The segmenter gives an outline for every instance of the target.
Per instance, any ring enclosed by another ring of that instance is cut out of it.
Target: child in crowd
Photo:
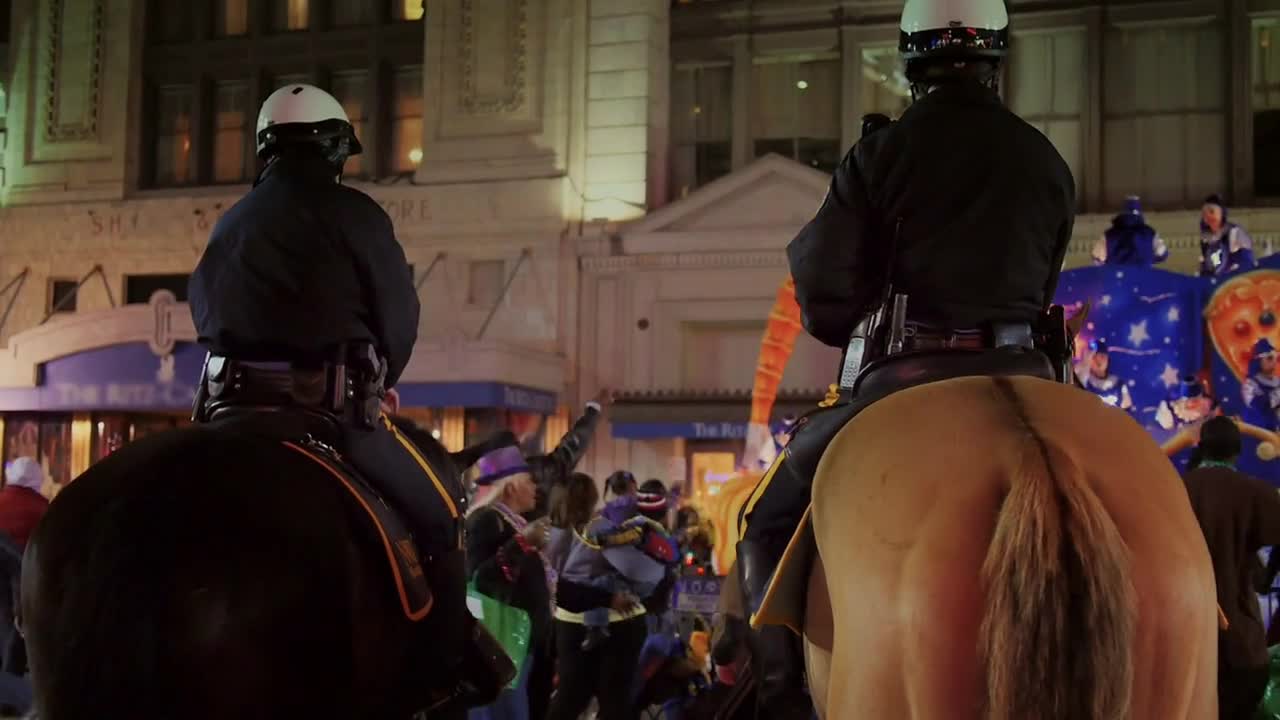
[[[594,511],[599,497],[593,480],[577,472],[559,492],[553,493],[551,512],[552,534],[548,544],[549,555],[567,554],[575,536],[584,543],[599,548],[635,547],[657,563],[670,564],[677,559],[675,542],[660,524],[642,515],[637,504],[637,489],[634,477],[625,471],[619,471],[609,477],[606,490],[616,497],[608,502],[598,517]],[[645,583],[630,581],[617,572],[579,574],[574,564],[568,564],[561,573],[567,580],[588,585],[613,593],[624,593],[632,596],[637,604],[653,592],[657,582]],[[582,646],[585,651],[592,650],[608,638],[609,607],[590,609],[582,615],[587,634]],[[560,564],[552,558],[553,565]]]

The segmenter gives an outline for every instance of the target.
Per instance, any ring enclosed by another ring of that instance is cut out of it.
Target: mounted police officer
[[[837,168],[823,206],[786,249],[806,331],[827,345],[846,348],[839,395],[799,422],[788,445],[744,506],[737,563],[749,613],[756,612],[782,553],[806,511],[816,465],[828,442],[854,413],[889,392],[924,381],[973,374],[1035,374],[1069,380],[1069,356],[1060,309],[1046,321],[1072,230],[1076,194],[1069,167],[1044,135],[1003,106],[996,86],[1008,44],[1008,17],[1002,0],[907,0],[901,20],[900,48],[915,101],[895,123],[868,116],[862,137]],[[808,717],[809,704],[800,693],[802,663],[795,640],[784,627],[761,627],[754,648],[760,717]]]
[[[362,148],[339,101],[312,85],[292,84],[273,92],[263,104],[257,123],[257,155],[266,163],[252,190],[221,217],[189,282],[190,307],[200,342],[210,351],[193,414],[197,422],[228,423],[288,439],[309,438],[338,451],[404,517],[417,544],[434,598],[433,617],[449,617],[457,636],[437,636],[431,653],[450,663],[462,655],[465,604],[465,569],[461,533],[466,501],[458,472],[443,452],[429,460],[380,410],[385,391],[397,383],[409,360],[417,338],[420,306],[409,267],[388,215],[371,197],[341,183],[344,162]]]

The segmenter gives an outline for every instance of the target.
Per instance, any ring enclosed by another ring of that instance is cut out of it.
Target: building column
[[[457,452],[465,448],[465,408],[458,407],[444,408],[441,423],[441,442],[449,452]]]
[[[92,463],[92,445],[93,425],[91,413],[78,413],[73,416],[71,425],[70,462],[70,476],[73,481],[87,470]]]
[[[1077,179],[1077,185],[1085,186],[1082,194],[1077,187],[1078,206],[1092,212],[1098,210],[1103,199],[1102,175],[1105,148],[1103,142],[1104,108],[1104,91],[1102,75],[1105,47],[1104,35],[1106,28],[1103,8],[1096,6],[1086,9],[1085,94],[1081,115],[1083,148],[1082,169],[1083,179]]]
[[[863,82],[861,55],[861,46],[855,26],[845,26],[840,28],[840,47],[842,63],[841,84],[841,149],[846,150],[859,140],[861,129],[860,117],[866,112],[861,106]]]
[[[586,124],[585,220],[628,220],[643,216],[648,209],[665,200],[667,179],[666,147],[669,121],[669,4],[661,0],[589,0]]]
[[[140,75],[144,7],[141,0],[63,0],[59,2],[20,0],[13,5],[12,69],[4,168],[4,204],[118,200],[127,194],[130,113],[141,105]]]
[[[752,73],[753,62],[750,37],[746,35],[734,36],[731,93],[732,115],[731,150],[731,167],[733,171],[739,170],[754,160],[753,143],[750,120]]]
[[[1225,149],[1229,202],[1236,204],[1250,204],[1254,201],[1253,176],[1254,165],[1251,61],[1252,43],[1252,29],[1248,9],[1248,0],[1227,0],[1224,18],[1224,67],[1227,95],[1225,99],[1227,118],[1227,145]]]

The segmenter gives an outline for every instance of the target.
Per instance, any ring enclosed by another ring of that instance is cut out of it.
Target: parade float
[[[1079,383],[1106,403],[1122,409],[1148,430],[1180,469],[1186,466],[1204,420],[1222,413],[1237,420],[1246,441],[1239,467],[1280,487],[1280,289],[1280,255],[1264,258],[1256,268],[1225,277],[1197,277],[1145,267],[1104,265],[1063,271],[1055,298],[1072,316],[1089,306],[1089,315],[1075,341],[1073,362]],[[714,544],[713,566],[720,575],[732,566],[739,529],[738,517],[777,450],[775,436],[784,428],[771,415],[784,373],[802,328],[793,282],[789,276],[778,290],[761,343],[752,392],[750,424],[740,470],[714,492],[686,499],[708,523]]]

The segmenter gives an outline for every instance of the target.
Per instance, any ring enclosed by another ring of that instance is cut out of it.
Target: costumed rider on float
[[[1087,363],[1081,363],[1077,370],[1077,376],[1080,384],[1083,388],[1096,395],[1106,404],[1131,412],[1134,407],[1126,381],[1111,372],[1109,346],[1105,339],[1097,338],[1089,342],[1090,355]]]
[[[380,410],[385,391],[395,385],[408,363],[417,338],[420,306],[407,261],[387,213],[370,196],[341,183],[344,162],[362,148],[340,103],[327,92],[307,84],[290,84],[269,95],[257,119],[257,155],[265,164],[250,192],[220,217],[189,283],[189,302],[199,341],[209,352],[192,414],[197,423],[227,424],[272,437],[308,442],[318,450],[335,449],[405,520],[417,546],[433,598],[430,634],[422,653],[431,685],[450,689],[464,703],[460,668],[474,632],[466,606],[465,560],[461,534],[466,501],[459,474],[445,455],[431,470],[419,451]],[[331,587],[316,592],[344,592]]]
[[[737,561],[748,611],[756,613],[783,552],[808,507],[812,480],[823,450],[845,422],[870,402],[909,385],[964,375],[1033,374],[1070,382],[1070,349],[1061,307],[1050,306],[1072,232],[1076,189],[1068,166],[1046,136],[1002,105],[997,83],[1008,47],[1008,16],[1002,0],[907,0],[901,19],[900,49],[915,100],[896,123],[869,117],[862,136],[837,167],[823,206],[786,249],[805,329],[824,344],[845,349],[839,395],[799,421],[787,446],[743,507]],[[810,706],[800,690],[802,665],[797,638],[783,627],[764,626],[754,639],[753,658],[758,685],[758,717],[807,717]]]
[[[1113,218],[1111,226],[1095,244],[1091,254],[1095,264],[1120,265],[1149,267],[1168,260],[1168,245],[1151,226],[1146,223],[1141,208],[1140,197],[1130,195],[1125,201],[1125,210]]]
[[[1261,338],[1254,344],[1248,366],[1248,377],[1242,385],[1242,398],[1246,406],[1256,411],[1270,429],[1274,429],[1280,416],[1280,367],[1278,367],[1276,349],[1267,338]]]

